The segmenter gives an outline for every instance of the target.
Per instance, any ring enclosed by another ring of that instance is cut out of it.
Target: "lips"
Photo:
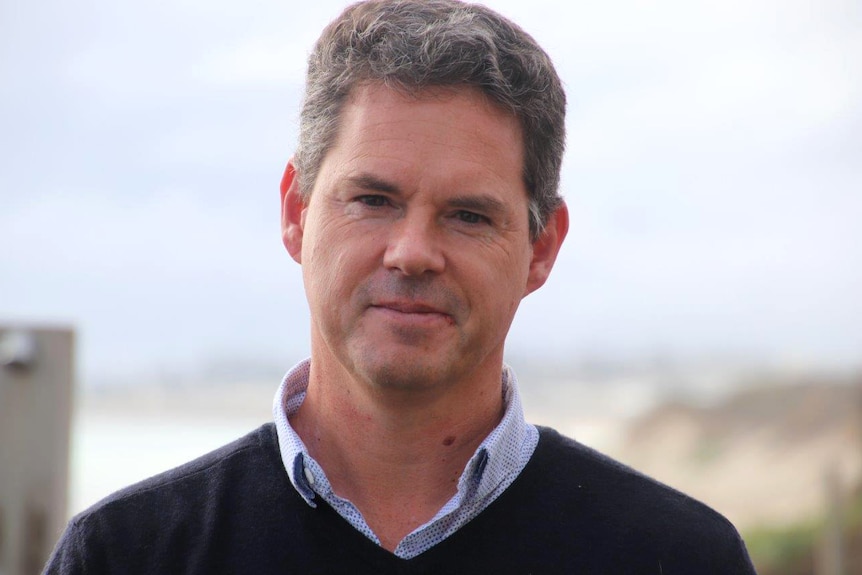
[[[449,315],[447,312],[432,305],[419,302],[409,301],[394,301],[390,302],[385,302],[373,303],[370,307],[382,308],[406,314],[430,314]]]
[[[445,318],[449,324],[461,323],[469,314],[468,306],[458,292],[438,281],[422,278],[407,278],[397,274],[381,273],[375,275],[359,287],[356,293],[356,302],[365,310],[375,312],[385,312],[391,320],[399,321],[434,323],[441,318]]]

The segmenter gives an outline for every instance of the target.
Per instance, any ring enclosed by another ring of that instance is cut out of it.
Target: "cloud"
[[[203,62],[194,73],[195,77],[216,85],[250,87],[282,86],[289,83],[302,84],[305,72],[305,62],[297,56],[309,50],[309,44],[302,42],[285,42],[280,38],[265,38],[256,37],[244,39],[241,43],[208,55]]]
[[[563,179],[572,214],[572,231],[549,284],[525,301],[512,332],[512,349],[534,350],[542,344],[568,356],[601,348],[609,353],[650,353],[660,346],[694,352],[734,346],[768,355],[798,349],[823,358],[848,357],[862,346],[862,254],[859,152],[862,148],[862,36],[846,15],[856,8],[848,1],[733,0],[719,3],[626,0],[570,2],[498,0],[488,4],[515,19],[552,54],[570,94],[569,146]],[[87,375],[154,364],[187,363],[227,348],[248,355],[306,348],[308,318],[298,268],[287,258],[279,244],[277,182],[294,144],[304,61],[318,32],[345,4],[331,0],[296,7],[284,2],[108,2],[88,0],[69,6],[51,1],[20,6],[3,30],[4,53],[17,57],[0,59],[0,149],[7,161],[0,176],[0,245],[13,247],[0,251],[0,317],[71,319],[85,332],[82,360]]]

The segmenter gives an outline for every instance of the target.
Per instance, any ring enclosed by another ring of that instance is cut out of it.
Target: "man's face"
[[[515,118],[493,106],[480,93],[469,88],[428,90],[413,98],[376,84],[357,88],[342,110],[339,134],[323,162],[307,205],[301,205],[291,167],[285,177],[283,206],[284,244],[301,265],[312,318],[312,362],[339,369],[376,387],[412,389],[452,386],[501,363],[504,340],[521,298],[544,282],[551,265],[535,265],[534,247],[529,238],[527,192],[522,178],[523,162],[521,130]]]

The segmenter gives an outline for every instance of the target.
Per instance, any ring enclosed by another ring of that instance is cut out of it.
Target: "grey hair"
[[[315,182],[323,159],[337,137],[340,112],[352,89],[361,83],[376,82],[414,95],[424,88],[446,86],[470,86],[480,89],[490,101],[517,117],[521,128],[524,150],[523,179],[529,195],[529,226],[532,239],[538,238],[550,216],[562,203],[559,191],[560,172],[565,143],[565,93],[551,60],[534,39],[515,24],[484,6],[452,0],[371,0],[351,5],[324,29],[309,58],[305,94],[300,120],[299,142],[294,158],[299,178],[300,191],[307,201]]]

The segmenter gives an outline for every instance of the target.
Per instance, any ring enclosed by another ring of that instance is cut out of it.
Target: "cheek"
[[[306,284],[312,292],[307,295],[323,301],[327,305],[333,308],[350,300],[371,270],[370,246],[365,241],[345,239],[335,242],[330,238],[339,238],[339,232],[328,232],[317,237],[327,238],[331,241],[312,242],[309,246],[307,254],[303,254],[303,266],[306,277]]]
[[[526,274],[519,263],[516,267],[515,262],[510,260],[504,261],[486,260],[486,264],[479,269],[474,265],[468,267],[469,273],[464,276],[473,304],[485,309],[484,316],[498,320],[503,323],[510,322],[521,301],[526,282]]]

